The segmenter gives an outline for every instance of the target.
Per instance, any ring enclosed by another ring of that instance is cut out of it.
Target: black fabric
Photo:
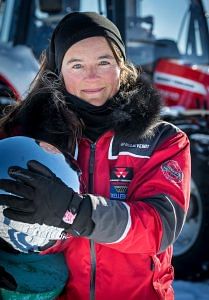
[[[21,252],[15,249],[7,242],[2,238],[0,236],[0,250],[3,250],[5,252],[17,254]]]
[[[75,96],[68,93],[66,96],[66,101],[69,106],[83,121],[85,125],[83,132],[83,135],[90,139],[91,141],[95,142],[98,138],[101,135],[106,131],[111,128],[111,118],[112,110],[111,101],[107,101],[104,105],[100,106],[95,106]]]
[[[3,288],[9,290],[14,290],[12,291],[16,290],[17,286],[17,284],[13,276],[7,272],[6,271],[1,265],[0,268],[0,288]]]
[[[136,82],[128,87],[126,86],[121,87],[120,91],[112,98],[107,101],[103,106],[98,107],[94,106],[79,98],[69,94],[66,97],[66,101],[70,107],[83,121],[85,125],[84,135],[94,141],[102,134],[109,129],[113,129],[118,135],[125,136],[132,136],[141,137],[148,134],[150,128],[156,124],[159,119],[161,106],[161,98],[157,91],[141,76]]]
[[[92,232],[95,226],[95,225],[92,219],[92,205],[90,197],[87,195],[81,197],[80,195],[76,195],[72,200],[68,208],[70,212],[75,211],[76,214],[76,216],[73,222],[73,223],[66,231],[70,233],[75,236],[89,236]],[[76,212],[74,208],[77,207]]]
[[[93,12],[74,12],[67,15],[61,20],[57,26],[54,31],[51,39],[50,44],[46,52],[47,56],[48,65],[48,69],[58,74],[60,73],[62,61],[65,53],[72,45],[81,40],[89,37],[100,36],[107,37],[114,41],[120,50],[125,60],[126,59],[125,52],[125,47],[118,29],[110,20],[103,16],[97,13]]]

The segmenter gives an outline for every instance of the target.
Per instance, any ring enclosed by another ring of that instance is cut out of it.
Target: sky
[[[180,50],[184,51],[185,45],[185,40],[184,36],[186,33],[186,28],[188,24],[187,18],[184,26],[185,30],[182,31],[181,28],[182,22],[187,11],[190,0],[136,0],[137,4],[137,14],[143,16],[154,15],[154,29],[153,33],[156,38],[168,38],[177,41],[179,36],[181,36],[179,44]],[[89,9],[99,11],[98,0],[82,0],[81,3],[81,9],[85,11]],[[208,11],[208,25],[209,23],[209,0],[202,0],[206,11]],[[104,7],[105,7],[104,2],[106,1],[102,0],[101,3],[101,7],[104,14],[106,13]],[[125,0],[129,3],[131,3],[127,0]]]

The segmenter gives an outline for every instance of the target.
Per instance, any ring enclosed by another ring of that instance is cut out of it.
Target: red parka
[[[84,137],[80,142],[79,146],[78,161],[82,171],[82,179],[86,185],[82,191],[90,194],[94,205],[92,215],[95,227],[89,238],[70,237],[60,245],[53,247],[50,251],[64,250],[69,270],[69,279],[61,299],[84,300],[119,300],[170,300],[174,299],[173,290],[171,285],[174,277],[173,267],[171,266],[172,250],[172,245],[181,231],[189,204],[190,186],[190,150],[188,138],[182,131],[167,122],[157,121],[159,115],[160,103],[158,94],[147,84],[140,80],[126,91],[122,90],[114,99],[117,107],[113,108],[111,130],[105,133],[94,143]]]
[[[63,294],[59,299],[80,300],[158,300],[173,300],[174,296],[171,284],[174,277],[173,267],[171,265],[172,245],[177,238],[183,226],[189,204],[190,186],[190,163],[189,142],[187,136],[180,130],[167,122],[157,121],[159,110],[159,99],[154,90],[140,81],[137,85],[127,91],[119,93],[115,100],[118,105],[113,112],[113,119],[112,129],[103,134],[94,144],[87,138],[82,139],[79,144],[78,161],[82,171],[82,180],[85,184],[80,192],[91,194],[93,206],[92,217],[95,227],[90,237],[85,238],[81,237],[70,237],[66,240],[59,242],[44,253],[64,251],[69,271],[69,279]]]
[[[103,135],[94,145],[86,139],[81,140],[79,148],[79,162],[83,173],[84,179],[92,194],[106,197],[106,204],[101,196],[101,201],[93,211],[92,217],[95,223],[95,229],[89,238],[79,238],[71,237],[64,243],[66,259],[70,271],[64,299],[83,300],[91,299],[104,300],[111,300],[122,299],[137,300],[174,299],[173,291],[171,286],[174,274],[171,264],[172,250],[172,245],[181,231],[188,206],[190,187],[189,189],[190,173],[189,143],[185,134],[174,126],[165,122],[157,123],[153,134],[145,139],[119,139],[110,131]]]

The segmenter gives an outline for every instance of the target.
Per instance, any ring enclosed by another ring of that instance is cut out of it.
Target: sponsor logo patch
[[[110,199],[113,200],[125,200],[127,197],[128,186],[124,185],[119,185],[111,184],[110,189]]]
[[[150,145],[148,144],[140,144],[142,143],[138,144],[132,144],[130,143],[124,142],[120,144],[121,147],[132,148],[145,149],[149,149]]]
[[[171,160],[164,162],[161,166],[162,171],[165,177],[170,181],[175,181],[176,183],[180,183],[182,181],[183,177],[183,173],[177,161]]]
[[[133,177],[133,169],[128,167],[117,167],[113,168],[113,169],[111,173],[110,180],[113,181],[118,181],[123,182],[121,181],[127,182],[131,181],[131,180]]]
[[[128,191],[128,186],[133,177],[133,169],[128,167],[116,167],[112,169],[110,177],[110,199],[113,200],[126,200]]]

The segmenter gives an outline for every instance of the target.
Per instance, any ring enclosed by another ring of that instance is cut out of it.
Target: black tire
[[[175,271],[175,279],[184,279],[197,280],[209,277],[209,136],[204,134],[194,134],[190,136],[191,147],[192,163],[191,196],[190,205],[185,224],[181,233],[174,245],[174,250],[173,263]]]

